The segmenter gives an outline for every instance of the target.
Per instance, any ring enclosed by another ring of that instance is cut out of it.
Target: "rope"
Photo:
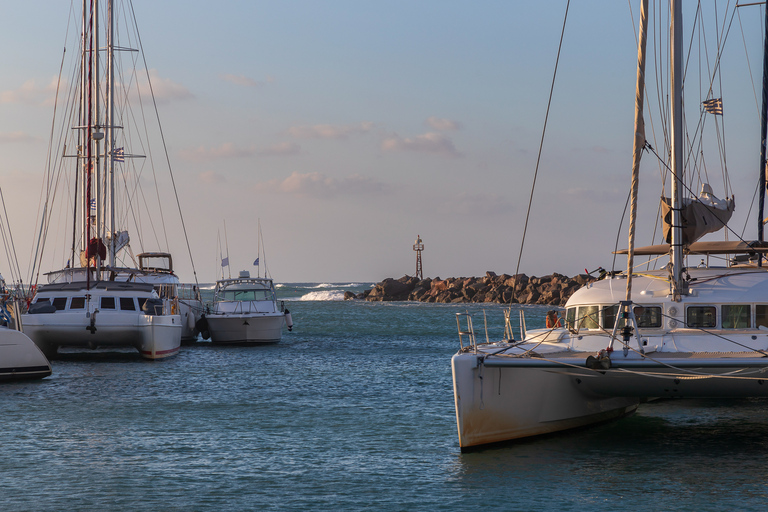
[[[564,17],[553,76],[547,106],[537,159],[527,210],[520,250],[517,264],[515,274],[518,275],[523,252],[534,194],[541,158],[543,146],[549,114],[553,96],[554,89],[560,57],[568,15],[570,0],[568,0]],[[517,287],[517,279],[514,286]]]

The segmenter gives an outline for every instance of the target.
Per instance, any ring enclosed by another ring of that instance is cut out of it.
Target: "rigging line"
[[[539,168],[543,146],[545,136],[549,113],[551,105],[556,78],[566,25],[570,1],[568,0],[566,7],[556,59],[555,67],[552,79],[545,117],[536,164],[527,210],[520,250],[516,268],[515,275],[519,274],[519,270],[523,252],[534,194]]]
[[[40,233],[39,231],[37,242],[33,248],[34,257],[31,258],[33,268],[29,269],[29,282],[37,281],[39,274],[38,261],[42,266],[42,261],[44,246],[43,232],[47,232],[47,227],[44,231],[44,226],[48,223],[46,219],[49,205],[52,200],[50,186],[52,182],[51,173],[52,173],[53,141],[55,133],[56,115],[59,96],[61,89],[61,81],[66,54],[66,46],[62,54],[54,101],[54,112],[52,117],[50,133],[46,159],[47,160],[46,181],[48,187],[44,186],[41,192],[41,204],[38,208],[38,218],[35,220],[40,222]],[[69,34],[69,22],[66,33]],[[46,196],[43,202],[42,195]]]
[[[623,222],[627,212],[629,205],[631,197],[631,190],[630,190],[627,197],[621,218],[614,248],[612,265],[610,270],[615,271],[616,260],[618,253],[618,245],[621,238],[621,234],[623,230]]]
[[[161,125],[160,133],[172,183],[175,197],[181,221],[189,256],[196,285],[199,287],[198,280],[185,223],[181,208],[179,197],[165,140],[164,133]],[[149,71],[147,74],[150,90],[152,93],[152,100],[159,126],[160,124],[159,114],[152,86],[151,80],[149,80]],[[146,69],[146,61],[140,36],[138,30],[138,26],[136,26],[137,38]],[[133,13],[133,2],[130,3],[131,12]]]
[[[2,203],[6,223],[8,224],[8,237],[10,241],[11,246],[11,250],[13,255],[15,266],[15,270],[18,276],[21,277],[19,263],[16,254],[15,245],[13,241],[12,234],[10,227],[10,223],[7,212],[6,206],[2,192],[2,188],[0,188],[0,200]]]

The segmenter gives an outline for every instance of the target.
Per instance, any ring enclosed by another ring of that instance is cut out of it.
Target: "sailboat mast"
[[[672,214],[672,224],[670,258],[672,267],[671,272],[671,292],[674,300],[679,301],[681,296],[685,293],[685,284],[683,278],[683,248],[682,217],[681,213],[682,203],[683,155],[683,120],[682,97],[683,76],[682,69],[683,60],[682,51],[682,15],[681,0],[672,0],[672,6],[670,39],[672,43],[671,54],[671,117],[672,131],[671,135],[672,171],[673,176],[671,188]]]
[[[77,146],[79,169],[82,174],[79,185],[81,215],[78,217],[75,210],[75,219],[80,231],[80,246],[83,251],[87,246],[88,214],[89,210],[87,186],[88,182],[87,178],[90,162],[86,147],[90,140],[87,132],[89,123],[87,115],[88,111],[87,93],[89,80],[88,63],[89,34],[87,17],[88,9],[88,0],[82,0],[81,42],[80,85],[80,109],[77,127],[78,142]],[[73,240],[72,266],[76,266],[75,253],[75,241]]]
[[[642,0],[639,27],[638,56],[635,119],[634,125],[635,131],[635,139],[633,153],[629,231],[627,269],[626,301],[631,301],[632,279],[634,251],[634,244],[636,228],[638,187],[639,181],[639,167],[643,149],[646,141],[645,136],[643,111],[644,105],[645,72],[647,37],[647,24],[648,0]]]
[[[759,180],[758,234],[758,241],[762,243],[764,240],[764,209],[766,190],[766,158],[766,139],[768,135],[768,6],[765,7],[765,23],[763,66],[762,100],[761,117],[761,138]],[[762,266],[762,257],[758,259],[758,266]]]
[[[107,121],[108,141],[105,147],[109,164],[109,197],[110,217],[109,222],[110,238],[109,255],[110,266],[116,267],[116,257],[115,250],[116,244],[115,221],[115,193],[114,170],[115,162],[114,158],[115,142],[114,137],[115,133],[114,110],[114,16],[113,1],[109,0],[107,8],[109,21],[107,46],[108,60],[108,101],[107,110],[108,116]]]

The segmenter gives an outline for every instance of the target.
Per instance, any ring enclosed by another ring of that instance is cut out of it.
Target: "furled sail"
[[[735,209],[735,203],[732,197],[724,200],[717,198],[708,184],[703,184],[701,194],[697,197],[682,199],[681,212],[683,240],[683,245],[689,245],[709,233],[716,232],[725,226],[730,219]],[[662,197],[662,211],[664,236],[666,243],[671,243],[672,220],[672,212],[671,199],[667,197]]]

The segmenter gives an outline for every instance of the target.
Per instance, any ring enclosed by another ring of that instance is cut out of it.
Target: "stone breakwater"
[[[410,301],[452,303],[471,302],[475,303],[488,302],[511,304],[519,304],[564,305],[569,298],[577,289],[597,279],[586,274],[569,277],[555,273],[546,276],[538,277],[519,274],[512,276],[506,274],[498,275],[493,272],[487,272],[485,277],[433,278],[420,279],[406,275],[398,279],[388,278],[362,293],[356,294],[347,290],[344,300],[359,299],[373,301]]]

